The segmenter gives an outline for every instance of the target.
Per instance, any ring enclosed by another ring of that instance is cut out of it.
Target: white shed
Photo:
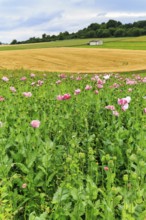
[[[103,41],[101,40],[93,40],[89,42],[89,45],[93,46],[96,45],[102,45],[103,43]]]

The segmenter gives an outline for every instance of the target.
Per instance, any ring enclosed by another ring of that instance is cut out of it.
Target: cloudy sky
[[[0,0],[0,42],[10,42],[14,39],[21,40],[25,40],[32,36],[39,37],[44,33],[52,35],[53,34],[57,34],[64,31],[74,32],[82,28],[86,27],[90,24],[94,22],[100,23],[108,21],[109,19],[113,19],[121,21],[124,23],[127,23],[140,20],[146,20],[146,0]]]

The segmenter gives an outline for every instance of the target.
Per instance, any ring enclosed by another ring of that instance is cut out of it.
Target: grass
[[[146,41],[130,41],[129,38],[127,42],[126,40],[118,41],[104,42],[104,44],[99,46],[92,46],[93,49],[94,48],[101,48],[116,49],[120,49],[135,50],[146,50]],[[78,47],[83,47],[90,48],[91,46],[88,45],[84,46],[86,45],[82,45]]]
[[[103,39],[104,43],[103,46],[88,46],[87,44],[91,39],[81,39],[67,40],[57,41],[42,43],[27,44],[13,45],[0,46],[0,51],[15,50],[33,49],[46,48],[65,47],[80,47],[98,48],[108,48],[119,49],[146,50],[146,36],[141,36],[143,37],[135,37],[117,38],[107,38]]]
[[[45,48],[49,48],[64,47],[73,47],[85,45],[92,39],[77,39],[75,40],[64,40],[48,42],[42,43],[26,44],[16,45],[0,46],[0,51],[15,50],[33,49]]]
[[[145,88],[146,72],[121,74],[111,74],[110,78],[104,82],[103,73],[97,76],[84,74],[67,75],[63,74],[59,75],[54,73],[35,72],[35,76],[30,75],[31,71],[18,70],[4,71],[0,70],[0,80],[4,75],[10,79],[6,82],[1,80],[0,94],[1,98],[0,105],[0,209],[0,219],[5,220],[9,219],[14,220],[38,219],[49,220],[81,220],[85,219],[90,220],[136,220],[134,219],[143,220],[146,218],[146,186],[145,182],[146,172],[146,114],[144,110],[146,107],[146,92]],[[128,96],[132,97],[127,110],[123,111],[116,101],[120,98],[123,98]],[[60,101],[56,98],[67,93],[71,95],[69,99]],[[31,125],[32,120],[40,120],[40,126],[34,129]],[[119,112],[119,116],[114,115],[113,111],[104,107],[111,105]],[[31,92],[32,97],[25,97],[23,92]],[[76,89],[81,89],[80,94],[76,95],[74,93]],[[11,86],[15,87],[16,93],[10,90]],[[91,86],[89,90],[85,90],[87,85]],[[127,84],[132,81],[136,83],[132,85]],[[103,85],[103,89],[99,89],[99,85]]]

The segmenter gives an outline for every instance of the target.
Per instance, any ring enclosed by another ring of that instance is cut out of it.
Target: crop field
[[[55,73],[35,72],[20,70],[0,70],[0,77],[0,150],[0,219],[5,220],[105,220],[142,220],[146,219],[146,119],[146,72],[125,74],[120,73],[112,74],[59,74]]]
[[[146,69],[146,51],[132,50],[122,50],[106,49],[84,48],[73,48],[51,48],[39,49],[25,50],[3,51],[0,52],[0,68],[3,69],[21,69],[19,68],[34,70],[56,72],[86,72],[90,73],[97,72],[108,72],[127,71],[142,70]]]

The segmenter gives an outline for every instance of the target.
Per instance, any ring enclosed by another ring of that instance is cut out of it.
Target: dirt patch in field
[[[141,70],[146,69],[146,51],[125,50],[113,49],[107,49],[85,48],[48,48],[44,49],[19,50],[15,51],[0,51],[0,68],[15,69],[19,69],[21,68],[33,70],[64,72],[87,72],[91,73],[96,72],[109,72]]]

